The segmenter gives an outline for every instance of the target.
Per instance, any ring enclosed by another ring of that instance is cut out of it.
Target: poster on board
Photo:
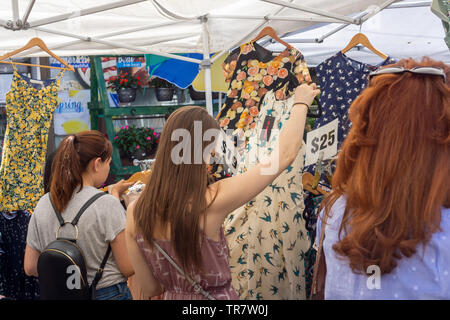
[[[88,107],[88,103],[90,100],[90,90],[63,90],[58,93],[58,104],[54,114],[54,128],[56,135],[66,135],[75,134],[90,129],[90,119]]]

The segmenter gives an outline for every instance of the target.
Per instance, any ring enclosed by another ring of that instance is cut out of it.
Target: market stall
[[[220,128],[231,131],[238,147],[226,146],[221,156],[229,160],[226,165],[213,168],[213,174],[218,180],[230,174],[243,173],[254,165],[257,157],[250,148],[257,149],[264,129],[270,131],[264,151],[269,153],[278,135],[272,128],[281,128],[288,118],[294,90],[300,83],[315,81],[324,89],[315,109],[307,114],[313,121],[310,129],[316,129],[306,137],[304,146],[291,166],[251,202],[233,212],[226,220],[224,229],[230,248],[234,287],[242,299],[305,299],[311,287],[312,264],[315,258],[312,246],[318,207],[322,199],[330,190],[333,161],[350,127],[347,116],[349,106],[365,87],[368,72],[406,56],[418,57],[425,55],[449,63],[450,55],[444,41],[445,34],[440,21],[430,11],[430,1],[365,0],[359,1],[310,0],[306,1],[257,0],[247,1],[191,1],[187,7],[185,1],[133,0],[92,2],[84,0],[58,2],[13,0],[0,8],[0,62],[13,63],[6,58],[31,57],[38,68],[48,67],[38,59],[50,55],[60,63],[53,63],[49,78],[62,77],[63,70],[73,72],[73,65],[60,57],[89,56],[89,74],[84,61],[76,61],[90,87],[90,92],[67,90],[67,97],[82,102],[61,106],[81,113],[81,103],[89,106],[89,120],[91,129],[102,129],[112,143],[121,136],[113,122],[119,118],[162,117],[187,104],[178,101],[161,105],[143,104],[145,92],[136,103],[123,100],[116,104],[107,88],[118,78],[128,76],[126,72],[118,73],[117,66],[121,63],[128,69],[149,67],[147,77],[153,76],[170,59],[194,65],[189,75],[193,84],[205,91],[205,107],[212,116],[216,110]],[[43,190],[28,190],[43,174],[39,171],[37,180],[22,172],[24,183],[12,191],[11,175],[5,173],[2,211],[32,210]],[[45,98],[48,116],[36,125],[44,127],[43,138],[38,141],[39,150],[46,150],[52,111],[57,108],[55,94],[59,89],[59,80],[52,84],[55,90],[39,94]],[[116,147],[112,154],[113,164],[112,172],[119,178],[141,171],[143,167],[122,164]],[[226,73],[221,83],[213,83],[212,71]],[[226,96],[219,95],[216,108],[213,103],[213,91],[224,91]],[[33,38],[40,39],[44,45],[24,47]],[[15,69],[15,88],[20,86],[19,72]],[[142,138],[153,142],[153,129]],[[2,171],[12,171],[7,162],[2,162]],[[19,190],[25,190],[26,197],[17,200]],[[167,72],[160,72],[160,77],[172,80]],[[27,128],[24,117],[17,124]],[[194,82],[194,76],[200,69],[202,74]],[[328,77],[337,78],[333,83],[325,82]],[[407,21],[422,21],[414,24],[415,31]],[[172,79],[179,83],[190,84],[182,79]],[[7,103],[16,102],[12,93]],[[130,57],[128,61],[119,61],[123,56]],[[45,152],[38,158],[44,163]],[[254,244],[258,242],[260,248],[255,251]],[[174,71],[183,66],[175,64]],[[34,94],[29,87],[27,94]],[[406,21],[399,18],[407,15]]]

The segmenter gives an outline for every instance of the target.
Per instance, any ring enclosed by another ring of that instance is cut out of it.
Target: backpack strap
[[[62,216],[56,208],[51,198],[51,194],[49,192],[49,196],[50,202],[53,208],[58,220],[61,227],[65,224],[65,222]]]
[[[100,192],[102,193],[99,193],[90,198],[81,208],[74,219],[72,220],[71,224],[75,226],[78,222],[81,216],[89,206],[99,198],[107,194],[104,192]]]
[[[92,299],[95,300],[95,295],[96,287],[98,283],[102,277],[104,269],[105,266],[110,255],[112,249],[110,244],[108,244],[108,247],[104,257],[97,271],[91,284],[91,291]]]

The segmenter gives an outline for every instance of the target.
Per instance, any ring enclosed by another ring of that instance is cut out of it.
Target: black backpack
[[[78,236],[78,232],[77,223],[84,211],[95,201],[102,196],[106,194],[102,192],[95,195],[86,202],[79,211],[72,222],[65,222],[62,216],[56,209],[49,194],[50,201],[58,219],[60,225],[56,233],[56,240],[47,245],[45,249],[40,253],[37,266],[39,279],[40,293],[41,300],[91,300],[95,299],[95,295],[96,287],[102,276],[104,267],[105,266],[111,251],[111,247],[109,244],[105,255],[91,285],[88,284],[87,277],[87,270],[84,256],[82,250],[76,243]],[[76,238],[74,239],[59,237],[59,232],[61,227],[69,223],[73,225],[76,230]]]

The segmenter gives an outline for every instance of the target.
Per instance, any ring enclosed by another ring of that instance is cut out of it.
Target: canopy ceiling
[[[175,53],[204,52],[202,23],[199,17],[207,15],[206,33],[209,40],[209,53],[228,49],[254,37],[263,26],[269,23],[280,35],[310,26],[320,22],[353,21],[349,17],[370,7],[375,10],[386,4],[395,1],[377,0],[230,0],[223,1],[219,0],[121,0],[66,0],[62,1],[50,0],[12,0],[3,2],[0,8],[0,25],[8,27],[8,21],[23,20],[30,3],[34,3],[28,17],[29,29],[13,31],[0,27],[0,55],[23,46],[33,37],[40,37],[52,51],[61,56],[93,55],[102,54],[120,54],[153,53],[161,51]],[[35,55],[46,55],[35,50]],[[319,11],[320,15],[306,11]],[[269,22],[263,17],[270,17]]]

